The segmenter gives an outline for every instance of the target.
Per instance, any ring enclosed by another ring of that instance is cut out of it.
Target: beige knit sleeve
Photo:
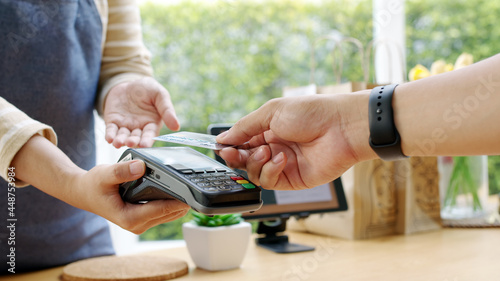
[[[153,75],[152,68],[150,62],[150,53],[143,44],[140,11],[135,0],[108,0],[107,14],[101,16],[105,32],[103,47],[103,54],[100,77],[99,88],[99,94],[96,107],[99,113],[102,115],[106,96],[110,89],[122,82],[136,80],[144,77]]]
[[[43,136],[56,145],[57,145],[57,138],[53,129],[49,126],[32,119],[16,107],[0,97],[0,176],[5,179],[7,179],[8,170],[15,155],[30,138],[36,134]],[[18,180],[15,184],[16,187],[26,186],[27,184]]]

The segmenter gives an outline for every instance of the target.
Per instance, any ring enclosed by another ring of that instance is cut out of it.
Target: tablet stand
[[[264,236],[256,238],[256,243],[260,246],[277,253],[289,253],[309,251],[313,251],[314,247],[292,243],[290,243],[287,235],[277,235],[280,233],[285,231],[286,227],[286,222],[289,218],[279,218],[274,221],[260,221],[257,230],[257,234]]]

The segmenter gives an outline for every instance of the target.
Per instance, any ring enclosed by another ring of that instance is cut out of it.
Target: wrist
[[[342,100],[342,103],[339,107],[341,111],[340,113],[342,125],[344,129],[344,136],[351,149],[351,153],[357,162],[360,162],[378,158],[377,154],[372,149],[369,144],[370,130],[369,131],[368,112],[369,98],[371,90],[364,90],[353,93],[346,94]]]
[[[378,86],[371,90],[368,109],[370,138],[369,136],[369,143],[371,147],[381,159],[388,161],[399,160],[405,158],[401,149],[401,139],[395,124],[393,112],[393,93],[398,84],[390,84],[392,85]]]
[[[89,190],[88,185],[86,188],[82,183],[84,182],[83,179],[87,171],[78,167],[69,167],[64,168],[62,179],[60,182],[64,187],[64,192],[60,196],[64,198],[58,198],[63,201],[75,207],[87,210],[82,206],[85,201],[86,194]],[[84,191],[87,190],[87,192]]]
[[[60,149],[47,139],[39,135],[34,135],[18,152],[10,165],[16,167],[16,178],[34,186],[45,193],[66,202],[71,204],[68,200],[78,201],[80,197],[75,197],[75,179],[77,176],[85,173],[85,171],[72,162]]]

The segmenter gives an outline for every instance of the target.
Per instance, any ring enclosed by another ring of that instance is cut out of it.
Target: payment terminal
[[[119,161],[125,161],[139,159],[145,162],[146,166],[145,175],[137,180],[120,184],[120,193],[125,202],[140,203],[160,199],[177,199],[187,204],[196,211],[209,215],[250,212],[257,210],[262,206],[261,189],[231,169],[209,157],[189,147],[156,147],[148,148],[127,149],[121,156]]]

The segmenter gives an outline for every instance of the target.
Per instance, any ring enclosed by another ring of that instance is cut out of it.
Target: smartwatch
[[[398,84],[389,85],[376,87],[371,91],[369,99],[369,127],[370,133],[369,142],[371,147],[382,160],[391,161],[398,160],[406,158],[401,149],[401,138],[395,126],[392,105],[392,98],[394,91]]]

